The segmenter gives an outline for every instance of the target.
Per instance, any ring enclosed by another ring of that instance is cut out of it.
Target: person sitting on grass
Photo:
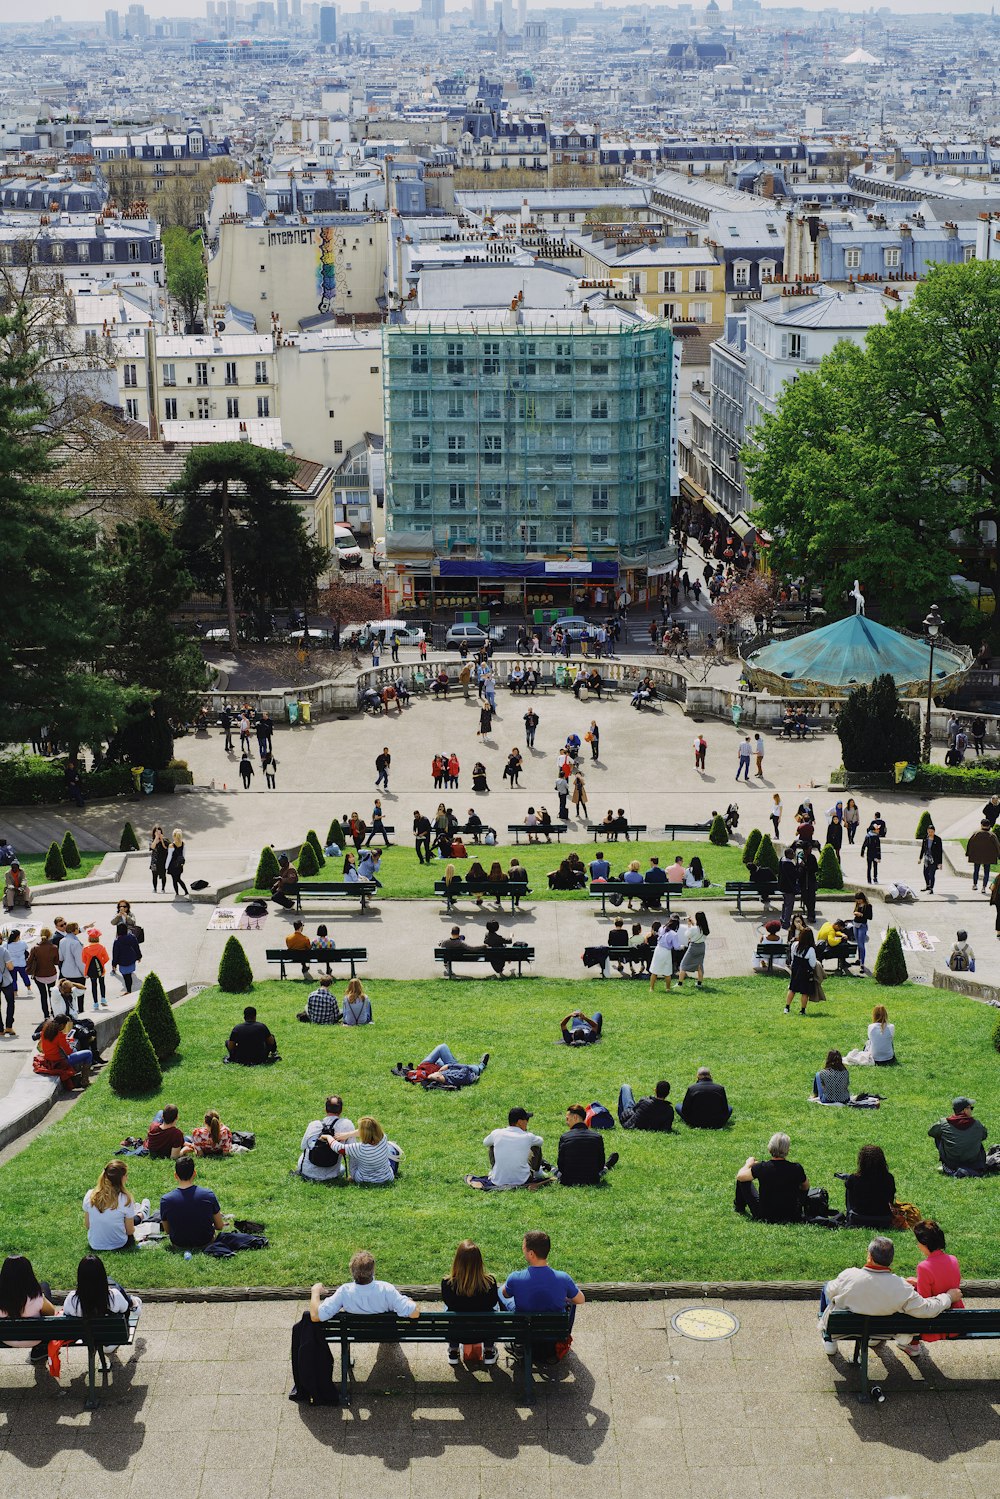
[[[768,1145],[769,1160],[762,1162],[750,1156],[737,1173],[734,1209],[739,1214],[750,1213],[751,1217],[769,1223],[796,1223],[802,1220],[810,1184],[801,1165],[788,1159],[791,1143],[789,1135],[778,1131],[770,1139]]]
[[[310,1301],[310,1318],[315,1323],[329,1321],[342,1312],[354,1315],[383,1315],[392,1313],[401,1318],[416,1320],[421,1313],[415,1303],[390,1283],[375,1279],[375,1259],[368,1250],[355,1252],[350,1261],[351,1281],[342,1285],[324,1299],[322,1283],[312,1285]]]
[[[175,1162],[175,1178],[178,1184],[172,1191],[162,1196],[160,1202],[160,1220],[163,1231],[169,1238],[173,1248],[185,1250],[205,1249],[223,1229],[223,1218],[218,1200],[214,1192],[197,1184],[195,1162],[191,1156],[185,1156]]]
[[[489,1155],[491,1168],[488,1175],[466,1175],[465,1180],[468,1185],[480,1190],[509,1190],[535,1185],[545,1185],[552,1179],[543,1174],[542,1148],[543,1138],[530,1132],[527,1126],[533,1115],[523,1107],[513,1107],[508,1111],[508,1127],[494,1129],[483,1141]]]
[[[568,1014],[560,1023],[562,1038],[566,1045],[579,1046],[594,1044],[602,1037],[603,1017],[599,1010],[592,1017],[588,1017],[582,1010],[576,1009]]]
[[[342,1017],[336,995],[330,993],[334,981],[332,975],[324,975],[319,980],[319,985],[308,997],[305,1010],[298,1013],[297,1017],[300,1022],[322,1025],[331,1025],[340,1023]]]
[[[346,1134],[339,1138],[323,1136],[334,1150],[346,1157],[352,1182],[358,1185],[393,1185],[397,1177],[403,1153],[399,1146],[387,1137],[379,1122],[372,1116],[363,1116],[359,1119],[355,1140]]]
[[[348,981],[343,999],[343,1024],[349,1026],[367,1025],[373,1022],[372,1006],[360,979],[354,977]]]
[[[258,1021],[256,1008],[248,1005],[244,1010],[244,1021],[235,1026],[226,1042],[227,1056],[222,1060],[245,1066],[254,1066],[268,1064],[279,1061],[276,1040],[265,1023]]]
[[[95,1187],[86,1193],[83,1200],[83,1211],[89,1247],[93,1250],[104,1252],[133,1247],[135,1226],[149,1217],[151,1203],[145,1198],[138,1209],[131,1194],[126,1187],[127,1165],[119,1160],[113,1160],[106,1165]]]
[[[345,1175],[344,1159],[324,1136],[337,1140],[354,1138],[356,1132],[353,1122],[343,1115],[343,1099],[338,1095],[328,1095],[325,1101],[325,1114],[323,1119],[311,1121],[307,1127],[302,1139],[297,1171],[305,1180],[326,1183],[338,1180]]]
[[[182,1154],[191,1153],[192,1147],[177,1124],[179,1113],[178,1106],[170,1104],[165,1106],[150,1124],[146,1141],[147,1151],[151,1159],[178,1159]]]
[[[200,1156],[230,1156],[233,1151],[232,1133],[229,1127],[222,1122],[216,1109],[205,1112],[203,1124],[194,1128],[192,1132],[192,1145],[196,1154]]]
[[[669,1101],[670,1083],[662,1079],[655,1084],[654,1095],[636,1101],[630,1084],[623,1084],[620,1089],[618,1103],[618,1118],[622,1128],[659,1132],[672,1132],[674,1109]]]
[[[562,1186],[601,1185],[608,1171],[617,1163],[619,1157],[616,1151],[605,1159],[605,1147],[602,1132],[588,1127],[586,1108],[578,1103],[568,1107],[566,1114],[567,1130],[560,1136],[555,1175]]]
[[[728,1101],[725,1088],[713,1080],[710,1068],[702,1066],[698,1068],[695,1082],[687,1088],[683,1102],[676,1107],[676,1114],[690,1128],[714,1129],[723,1128],[730,1120],[733,1110]]]
[[[842,1105],[850,1102],[850,1083],[849,1074],[839,1050],[831,1048],[827,1055],[824,1067],[814,1075],[812,1094],[821,1104]]]
[[[892,1225],[896,1188],[895,1179],[889,1171],[882,1148],[876,1145],[864,1145],[859,1150],[855,1172],[844,1175],[846,1208],[848,1227],[859,1227],[889,1229]]]
[[[567,891],[582,888],[580,879],[565,857],[558,867],[547,874],[548,887],[553,890],[563,890]]]
[[[937,1145],[940,1161],[940,1170],[945,1174],[957,1177],[982,1176],[986,1170],[986,1159],[983,1143],[987,1137],[987,1128],[973,1116],[975,1101],[963,1095],[953,1099],[953,1114],[933,1124],[928,1133]]]
[[[824,1351],[831,1356],[837,1352],[835,1341],[828,1334],[829,1315],[833,1311],[848,1311],[859,1315],[882,1316],[902,1314],[922,1319],[934,1319],[962,1299],[957,1286],[925,1299],[907,1280],[891,1272],[895,1248],[893,1241],[887,1237],[877,1236],[869,1243],[865,1267],[849,1267],[823,1286],[820,1296],[818,1325]],[[898,1346],[913,1358],[916,1351],[911,1340],[905,1336],[896,1341]]]
[[[392,1074],[414,1083],[419,1083],[426,1087],[442,1087],[455,1089],[477,1083],[489,1061],[490,1054],[485,1052],[478,1064],[464,1064],[459,1062],[447,1044],[441,1043],[416,1066],[399,1062],[391,1070]]]
[[[441,1280],[441,1293],[446,1309],[451,1312],[482,1314],[504,1309],[505,1305],[495,1278],[486,1273],[480,1248],[472,1240],[464,1240],[457,1245],[450,1276]],[[490,1368],[497,1363],[498,1355],[496,1344],[484,1341],[482,1348],[482,1364]],[[456,1342],[448,1345],[447,1357],[449,1365],[456,1366],[460,1363],[460,1345]]]

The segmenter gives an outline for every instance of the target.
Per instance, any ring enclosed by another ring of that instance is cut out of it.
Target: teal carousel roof
[[[926,693],[930,663],[930,645],[922,638],[892,630],[858,613],[823,627],[757,648],[745,659],[746,673],[753,687],[788,697],[840,697],[886,673],[894,677],[900,696],[916,697]],[[971,651],[943,640],[934,647],[933,688],[935,696],[949,691],[959,684],[973,664]]]

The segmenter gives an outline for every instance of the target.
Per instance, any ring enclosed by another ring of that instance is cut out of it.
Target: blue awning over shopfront
[[[618,578],[618,563],[613,561],[591,562],[573,559],[550,561],[539,560],[520,563],[510,563],[473,558],[440,560],[435,566],[440,577],[515,579],[543,579],[553,582],[563,579],[614,581]]]

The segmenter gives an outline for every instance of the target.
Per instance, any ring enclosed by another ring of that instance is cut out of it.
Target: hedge
[[[181,1038],[173,1011],[159,977],[151,972],[144,979],[136,1006],[136,1011],[143,1025],[157,1058],[161,1063],[176,1051]]]
[[[932,825],[932,822],[929,810],[924,809],[919,817],[914,836],[916,840],[921,840],[925,837],[928,827]]]
[[[305,841],[311,846],[316,858],[318,870],[322,870],[326,862],[323,847],[319,841],[318,836],[314,830],[308,830]]]
[[[729,841],[729,833],[724,818],[717,813],[712,821],[708,837],[710,843],[716,846],[726,846]]]
[[[342,850],[345,848],[345,836],[344,831],[339,819],[334,818],[331,823],[328,832],[326,845],[335,844]]]
[[[47,760],[41,757],[29,755],[0,760],[0,806],[43,805],[70,802],[61,762]],[[134,794],[134,784],[130,767],[117,765],[83,773],[83,788],[88,799],[107,798]]]
[[[753,828],[747,836],[742,857],[742,863],[748,867],[756,861],[756,854],[763,835],[759,828]]]
[[[759,867],[769,870],[777,876],[779,859],[770,836],[764,833],[756,849],[755,861]]]
[[[254,888],[260,890],[270,890],[278,876],[280,871],[278,861],[273,847],[269,845],[263,848],[258,863],[254,883]]]
[[[911,786],[913,791],[919,794],[972,795],[984,794],[988,796],[1000,791],[1000,762],[995,758],[991,760],[983,759],[974,765],[950,767],[941,765],[921,766]]]
[[[297,862],[297,869],[300,876],[306,878],[313,877],[319,873],[320,866],[312,846],[308,841],[302,843]]]
[[[844,883],[841,865],[837,852],[832,845],[828,843],[823,846],[819,860],[817,885],[820,890],[840,890],[844,889]]]
[[[225,993],[246,993],[253,989],[252,970],[244,948],[235,936],[229,936],[220,959],[218,974],[218,987]]]
[[[137,1097],[156,1092],[162,1084],[162,1072],[153,1047],[137,1012],[133,1011],[127,1016],[116,1044],[109,1068],[108,1083],[113,1092],[123,1097]]]
[[[133,852],[139,850],[139,843],[135,830],[131,821],[127,821],[124,825],[120,840],[119,851],[124,852]]]
[[[64,835],[61,845],[61,852],[64,863],[67,869],[76,869],[81,867],[82,861],[78,846],[71,832],[68,828]]]
[[[67,871],[59,845],[54,840],[49,846],[44,865],[44,873],[47,880],[52,881],[60,881],[66,879]]]
[[[909,977],[898,929],[889,927],[877,955],[873,971],[873,975],[877,983],[887,986],[896,986],[905,983]]]

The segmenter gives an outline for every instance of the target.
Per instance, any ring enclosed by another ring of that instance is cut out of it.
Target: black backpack
[[[328,1143],[320,1137],[306,1152],[310,1164],[321,1169],[329,1168],[338,1163],[339,1153],[332,1149]],[[323,1120],[320,1134],[331,1133],[338,1121],[330,1118]]]

